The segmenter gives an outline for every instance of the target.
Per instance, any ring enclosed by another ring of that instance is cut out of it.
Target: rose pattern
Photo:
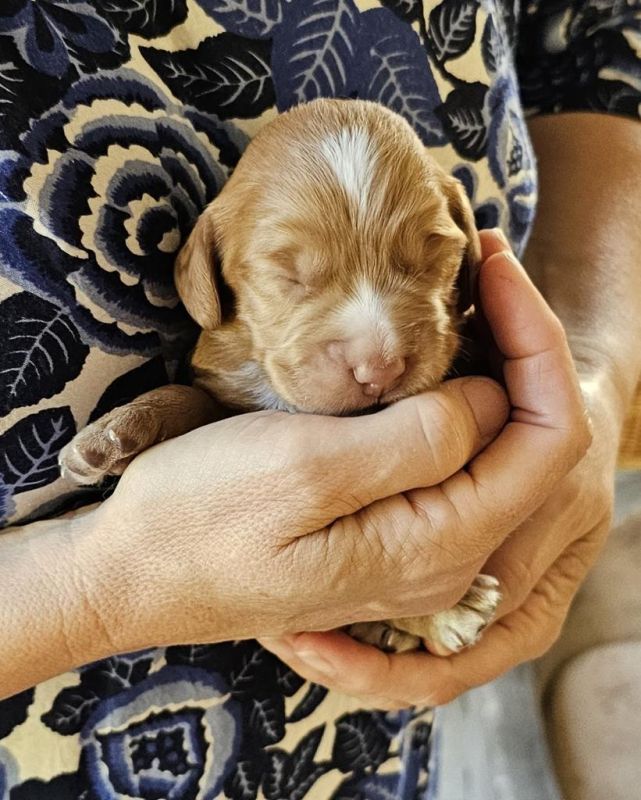
[[[243,134],[232,126],[190,108],[178,108],[148,80],[132,71],[123,69],[80,80],[50,112],[35,122],[22,141],[22,151],[7,151],[0,156],[0,170],[5,196],[14,201],[0,210],[0,223],[6,234],[0,245],[0,255],[7,275],[24,288],[40,293],[64,308],[89,344],[114,352],[137,352],[150,356],[179,345],[191,326],[177,298],[172,277],[174,254],[203,207],[216,195],[247,142]],[[91,119],[89,109],[104,106],[105,118]],[[55,144],[64,136],[67,140],[64,150]]]
[[[87,721],[81,734],[81,744],[89,787],[98,800],[117,800],[122,797],[176,800],[212,800],[217,796],[234,764],[239,744],[239,708],[221,678],[214,673],[187,667],[166,667],[126,693],[99,703]]]
[[[3,0],[0,15],[0,314],[0,519],[6,524],[52,516],[103,498],[114,485],[80,491],[59,481],[56,453],[86,421],[171,378],[195,331],[177,300],[172,280],[172,259],[203,207],[215,197],[252,136],[276,112],[320,96],[371,99],[400,112],[463,185],[472,202],[479,227],[501,226],[521,253],[532,224],[536,199],[536,167],[524,120],[527,114],[580,108],[639,117],[641,7],[633,0],[344,0]],[[103,800],[107,798],[268,800],[353,799],[436,800],[439,791],[438,746],[428,708],[389,714],[365,710],[304,681],[253,641],[164,648],[106,659],[0,703],[0,800]]]

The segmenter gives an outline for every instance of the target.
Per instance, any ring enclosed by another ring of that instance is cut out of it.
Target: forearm
[[[536,118],[529,125],[539,164],[540,200],[535,226],[524,260],[527,269],[563,323],[586,390],[599,396],[619,426],[641,370],[641,195],[641,123],[631,120],[604,115],[581,113]]]
[[[100,591],[99,587],[109,580],[109,565],[100,563],[97,547],[101,533],[96,526],[96,516],[89,511],[78,514],[10,529],[0,535],[0,698],[10,695],[69,669],[111,654],[112,648],[104,622],[102,608],[97,608],[94,599]]]

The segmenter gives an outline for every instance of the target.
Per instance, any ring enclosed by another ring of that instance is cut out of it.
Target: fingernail
[[[494,235],[501,240],[501,242],[510,247],[510,244],[504,232],[499,226],[493,229]]]
[[[335,667],[322,657],[316,651],[303,650],[294,654],[307,665],[326,676],[331,677],[336,673]]]
[[[475,377],[467,380],[462,384],[462,390],[471,408],[477,423],[483,445],[493,439],[506,420],[509,412],[509,404],[505,393],[498,383],[488,378]]]
[[[504,252],[503,255],[516,267],[521,271],[523,271],[523,267],[521,263],[515,255],[511,252]]]

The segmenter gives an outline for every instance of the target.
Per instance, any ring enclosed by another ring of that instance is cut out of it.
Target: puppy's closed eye
[[[317,292],[320,287],[319,277],[321,272],[319,268],[307,254],[303,254],[298,250],[280,250],[269,255],[267,259],[269,269],[273,271],[279,290],[286,295],[294,296],[300,299],[311,296]]]

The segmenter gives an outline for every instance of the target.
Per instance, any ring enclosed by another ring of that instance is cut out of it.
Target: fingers
[[[338,504],[341,515],[349,514],[375,501],[416,487],[437,484],[457,471],[498,433],[507,418],[508,407],[504,392],[495,382],[485,378],[463,378],[448,382],[437,390],[403,400],[376,414],[355,418],[336,418],[306,417],[298,429],[301,438],[296,445],[301,458],[299,477],[311,486],[318,502],[329,510],[326,524],[336,518]]]
[[[611,510],[611,496],[599,495],[596,487],[593,497],[582,495],[577,498],[570,499],[567,492],[562,491],[551,496],[542,509],[526,522],[493,553],[484,568],[498,579],[501,586],[502,600],[497,613],[498,618],[505,616],[522,605],[535,586],[539,583],[567,549],[571,546],[581,562],[579,566],[592,564],[610,528]],[[579,535],[581,541],[574,543]],[[583,536],[586,530],[591,532]]]
[[[503,252],[512,252],[511,247],[505,235],[500,228],[479,231],[479,235],[481,245],[482,261],[489,259],[492,255]]]
[[[566,550],[534,588],[522,606],[491,626],[475,646],[458,654],[444,658],[421,652],[391,655],[355,641],[342,632],[307,633],[275,639],[265,639],[260,643],[285,661],[304,677],[339,692],[361,698],[366,705],[385,709],[445,704],[469,689],[489,682],[520,663],[540,656],[552,645],[558,636],[572,599],[593,560],[595,548],[592,542],[585,540]]]
[[[521,267],[506,253],[500,252],[491,256],[481,267],[479,289],[484,312],[495,340],[504,357],[504,378],[512,406],[510,420],[499,436],[470,463],[466,471],[455,474],[440,487],[412,493],[413,502],[436,521],[435,528],[447,530],[450,547],[463,546],[471,531],[480,531],[489,552],[534,511],[585,453],[590,443],[590,432],[574,367],[562,327]],[[458,542],[451,537],[451,526],[443,525],[446,519],[455,520]]]

